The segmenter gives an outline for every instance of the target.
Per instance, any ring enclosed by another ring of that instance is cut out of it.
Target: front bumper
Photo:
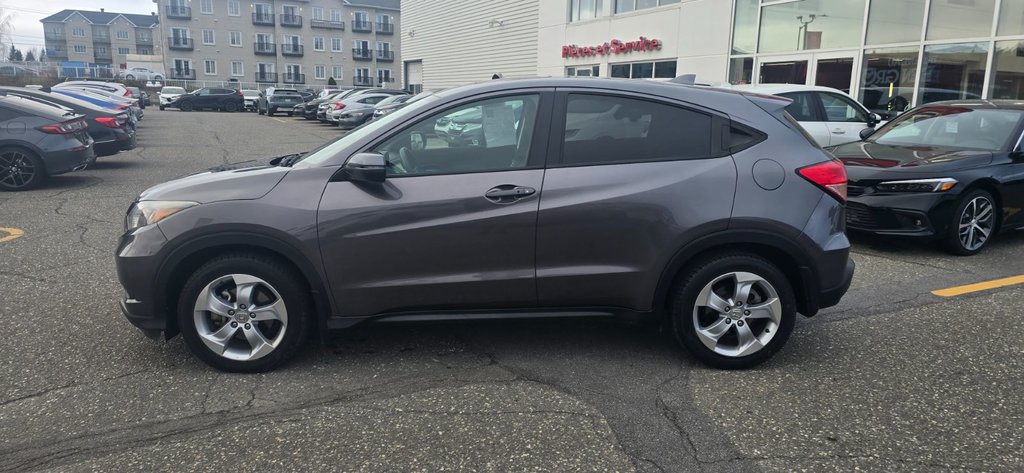
[[[119,304],[127,320],[151,338],[157,338],[162,333],[167,333],[168,329],[166,309],[157,305],[159,299],[156,288],[157,277],[161,263],[160,252],[167,242],[161,230],[155,224],[121,235],[115,257],[115,265],[119,281],[125,292]]]
[[[948,193],[892,194],[868,195],[850,198],[846,207],[847,227],[850,231],[886,236],[895,236],[925,238],[941,237],[947,233],[954,212],[958,194]]]

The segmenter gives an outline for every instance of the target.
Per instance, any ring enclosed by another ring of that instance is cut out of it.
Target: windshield
[[[301,96],[299,95],[301,94],[296,91],[282,90],[275,90],[272,94],[272,95],[277,96]]]
[[[161,90],[160,94],[184,94],[185,92],[184,88],[178,87],[165,87]]]
[[[393,123],[403,121],[405,117],[419,113],[421,110],[430,108],[439,99],[433,95],[419,101],[415,104],[404,108],[363,125],[307,154],[295,167],[313,167],[327,161],[349,145],[388,127]]]
[[[977,109],[953,105],[924,107],[888,124],[866,141],[886,145],[921,146],[935,146],[996,151],[1003,150],[1015,136],[1023,115],[1024,111],[1008,109]]]

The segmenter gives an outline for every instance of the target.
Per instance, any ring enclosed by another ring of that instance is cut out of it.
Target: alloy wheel
[[[959,219],[958,233],[960,242],[964,249],[971,251],[977,250],[983,246],[989,238],[995,225],[995,207],[989,198],[982,196],[977,196],[966,205]]]
[[[693,322],[697,337],[707,348],[720,355],[730,357],[742,357],[757,353],[769,344],[779,330],[783,309],[777,290],[765,279],[755,274],[746,272],[730,272],[716,278],[707,284],[698,295],[693,312]]]
[[[288,315],[285,303],[277,290],[263,279],[248,274],[230,274],[216,279],[207,285],[199,294],[194,306],[194,321],[200,340],[214,353],[225,358],[238,361],[252,361],[263,357],[274,351],[284,338],[288,322]]]
[[[10,188],[19,188],[27,186],[34,180],[37,170],[32,160],[25,153],[15,150],[11,150],[0,154],[0,181]]]

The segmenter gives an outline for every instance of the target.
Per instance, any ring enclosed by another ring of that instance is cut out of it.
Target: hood
[[[189,201],[204,203],[233,200],[254,200],[264,196],[277,185],[288,171],[288,167],[269,166],[255,160],[216,167],[154,186],[143,192],[139,197],[139,201],[152,200],[166,200]]]
[[[957,149],[929,146],[912,146],[884,145],[871,142],[852,142],[829,149],[831,153],[846,165],[848,173],[854,176],[866,177],[875,174],[929,174],[950,172],[990,165],[993,159],[993,153],[988,151]]]

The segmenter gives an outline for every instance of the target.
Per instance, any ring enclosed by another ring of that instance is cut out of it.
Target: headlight
[[[132,205],[127,214],[125,224],[125,231],[131,231],[160,221],[180,211],[200,204],[196,202],[184,201],[141,201]]]
[[[945,192],[955,187],[958,181],[951,178],[940,178],[936,179],[925,179],[882,182],[875,187],[880,191],[885,192],[909,192],[924,193]]]

